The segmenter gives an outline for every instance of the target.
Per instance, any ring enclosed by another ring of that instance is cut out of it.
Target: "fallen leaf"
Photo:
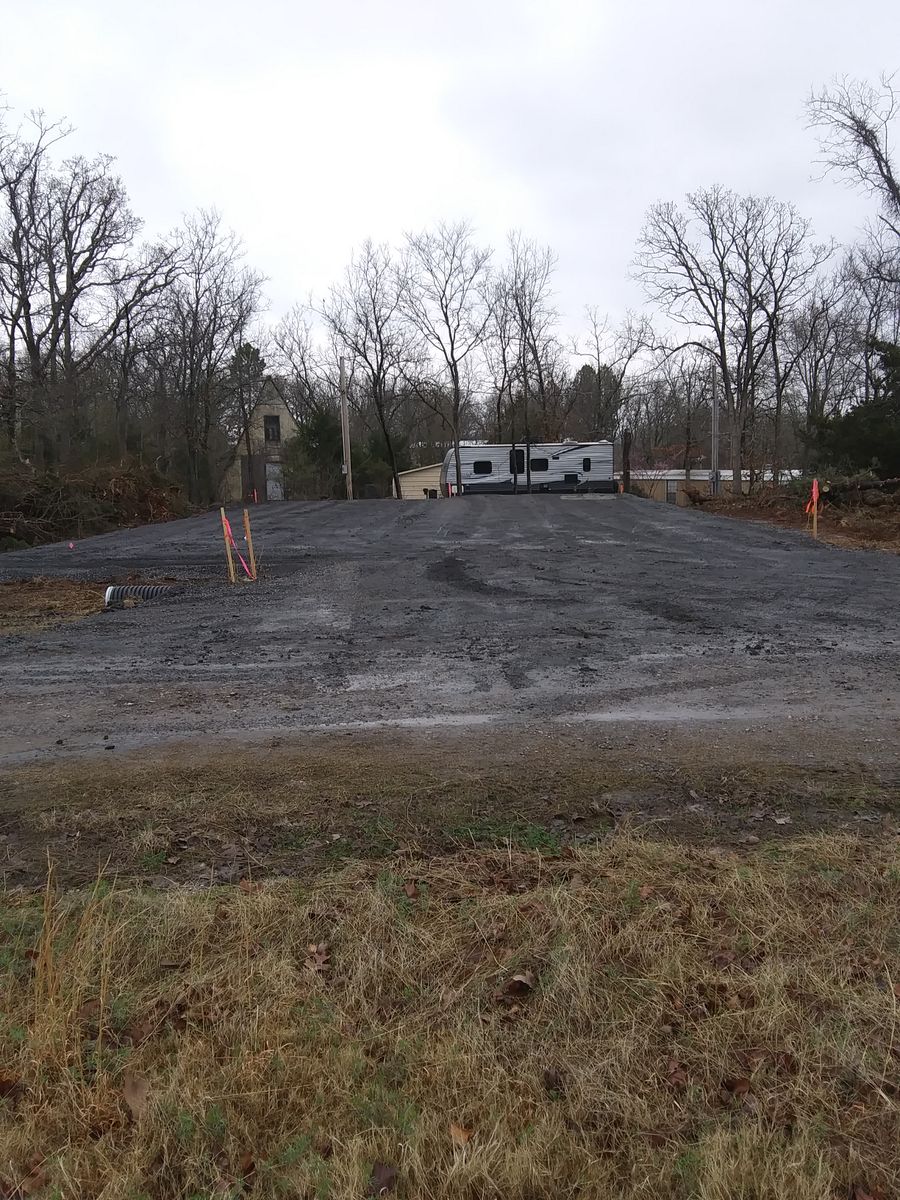
[[[449,1128],[452,1141],[454,1145],[459,1148],[464,1148],[472,1138],[474,1130],[466,1128],[458,1124],[451,1122]]]
[[[533,990],[535,983],[535,977],[532,971],[526,969],[513,975],[507,983],[504,990],[509,995],[525,995]]]
[[[256,1174],[256,1166],[254,1154],[245,1151],[240,1157],[238,1171],[238,1176],[244,1186],[244,1190],[249,1190],[253,1183],[254,1178]]]
[[[122,1037],[136,1045],[141,1044],[149,1038],[155,1030],[155,1024],[150,1018],[146,1017],[132,1022],[122,1031]]]
[[[544,1089],[549,1093],[554,1094],[562,1094],[564,1087],[564,1081],[562,1073],[556,1068],[547,1068],[542,1075],[542,1081]]]
[[[304,963],[304,969],[312,973],[322,974],[326,972],[330,966],[330,952],[328,943],[323,942],[319,943],[309,943],[307,950],[307,957]]]
[[[648,900],[654,893],[655,888],[651,885],[643,885],[639,890],[638,895],[643,900]]]
[[[19,1182],[12,1194],[16,1196],[31,1196],[46,1186],[49,1181],[49,1177],[43,1166],[43,1160],[38,1157],[31,1160],[28,1172]]]
[[[736,1078],[730,1078],[723,1081],[723,1088],[729,1093],[736,1096],[741,1096],[745,1095],[750,1091],[751,1083],[750,1079],[745,1077],[740,1077]]]
[[[239,881],[239,889],[245,894],[250,894],[258,892],[261,890],[261,884],[255,881],[246,878]]]
[[[735,951],[727,948],[722,948],[714,953],[711,957],[712,964],[719,968],[723,968],[732,964],[736,961],[737,956]]]
[[[676,1089],[682,1089],[687,1086],[688,1081],[688,1077],[686,1069],[678,1060],[671,1058],[667,1062],[666,1077],[667,1081],[670,1086]]]
[[[408,881],[403,884],[403,891],[407,898],[412,899],[410,900],[418,899],[420,894],[416,881]]]
[[[368,1196],[377,1197],[385,1194],[396,1186],[398,1175],[398,1168],[384,1163],[376,1162],[373,1166],[367,1192]]]
[[[5,1072],[0,1072],[0,1099],[7,1100],[14,1102],[19,1099],[24,1090],[23,1082],[19,1076]]]
[[[99,1015],[101,1011],[100,1001],[97,999],[91,999],[80,1006],[76,1014],[77,1019],[82,1023],[88,1023],[94,1021]]]
[[[123,1097],[131,1113],[133,1119],[138,1120],[146,1107],[148,1101],[150,1088],[149,1081],[142,1076],[127,1071],[123,1077],[122,1090]]]
[[[777,1071],[783,1072],[786,1074],[795,1074],[798,1069],[798,1062],[796,1058],[792,1053],[785,1051],[773,1052],[772,1061]]]

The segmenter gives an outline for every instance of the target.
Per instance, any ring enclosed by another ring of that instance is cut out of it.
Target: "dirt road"
[[[255,537],[264,575],[258,585],[227,586],[215,514],[3,556],[0,578],[63,574],[105,582],[136,571],[149,580],[171,575],[192,584],[184,596],[0,641],[4,685],[0,699],[0,761],[8,765],[116,747],[117,752],[191,738],[298,737],[331,730],[525,728],[582,730],[600,742],[620,735],[645,740],[660,731],[708,729],[715,741],[750,737],[763,745],[789,743],[800,753],[850,754],[864,761],[891,756],[900,704],[900,633],[896,618],[900,557],[817,545],[807,537],[627,497],[568,498],[539,496],[426,503],[285,503],[254,511]]]

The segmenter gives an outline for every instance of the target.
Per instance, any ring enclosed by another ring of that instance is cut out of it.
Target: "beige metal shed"
[[[442,463],[437,463],[404,471],[399,473],[402,497],[405,500],[423,500],[429,498],[428,493],[435,490],[440,498],[440,478]]]

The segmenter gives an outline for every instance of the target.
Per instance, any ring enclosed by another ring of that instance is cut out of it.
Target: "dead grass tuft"
[[[9,894],[2,912],[0,1023],[0,1195],[41,1185],[60,1197],[357,1197],[389,1187],[397,1197],[698,1197],[709,1200],[886,1196],[900,1179],[900,1050],[896,900],[900,864],[896,848],[823,837],[783,845],[756,859],[639,840],[625,832],[598,849],[543,857],[537,852],[474,851],[433,861],[397,854],[388,863],[352,865],[307,889],[291,881],[159,894],[97,886],[88,893]]]
[[[37,577],[32,579],[0,582],[0,634],[33,632],[60,623],[103,611],[104,585],[61,578],[56,579]]]

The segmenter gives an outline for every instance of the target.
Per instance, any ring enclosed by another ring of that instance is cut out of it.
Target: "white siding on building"
[[[404,471],[399,473],[402,496],[403,500],[423,500],[428,498],[427,492],[434,489],[440,497],[440,486],[441,464],[437,463]]]

